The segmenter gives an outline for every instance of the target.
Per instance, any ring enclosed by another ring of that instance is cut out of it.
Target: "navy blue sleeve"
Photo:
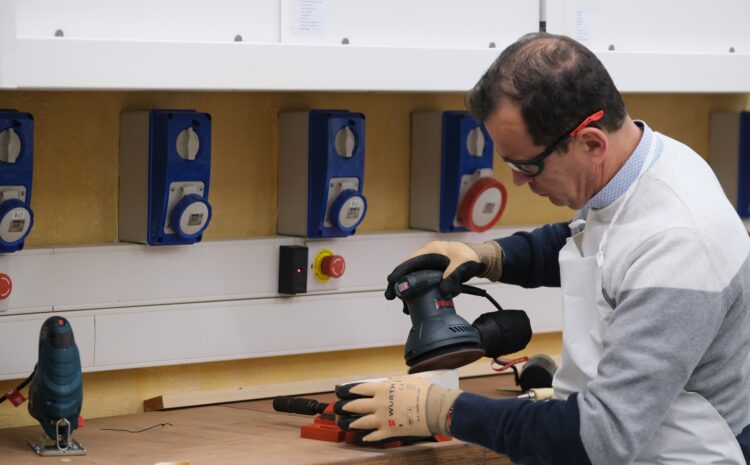
[[[560,273],[558,259],[559,252],[570,235],[570,230],[566,221],[541,227],[529,232],[519,232],[504,238],[496,239],[503,250],[503,268],[500,282],[519,285],[528,288],[543,286],[554,287],[560,287]]]
[[[573,394],[565,401],[559,400],[537,401],[514,399],[492,399],[469,393],[462,393],[454,403],[450,429],[452,435],[461,440],[477,444],[506,455],[515,463],[526,465],[587,465],[591,464],[580,437],[580,428],[577,395]]]

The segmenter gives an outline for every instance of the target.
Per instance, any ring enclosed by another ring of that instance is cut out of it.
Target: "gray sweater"
[[[608,326],[603,340],[604,352],[595,378],[580,392],[565,400],[537,403],[491,401],[467,394],[460,396],[454,408],[452,431],[458,438],[481,444],[507,454],[518,463],[561,463],[628,464],[641,453],[658,429],[672,403],[682,390],[704,397],[724,419],[743,447],[750,444],[750,435],[741,434],[750,423],[750,238],[706,162],[689,148],[667,137],[654,138],[646,126],[642,144],[630,160],[628,169],[637,173],[644,160],[639,156],[653,140],[664,141],[656,161],[649,167],[612,230],[605,250],[602,297],[609,303]],[[503,281],[529,286],[559,284],[559,267],[541,265],[554,261],[569,232],[561,225],[553,225],[498,241],[505,251]],[[608,200],[578,213],[587,219],[586,231],[606,227],[634,176],[621,172],[605,190],[620,192]],[[585,233],[582,247],[585,256],[596,253],[596,244],[587,242]],[[558,275],[547,276],[552,269]]]

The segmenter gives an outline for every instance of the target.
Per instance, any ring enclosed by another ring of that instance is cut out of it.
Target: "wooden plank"
[[[180,394],[167,394],[143,400],[144,412],[194,406],[244,401],[267,398],[283,395],[301,395],[331,391],[335,385],[358,380],[394,376],[404,374],[399,372],[380,374],[366,374],[354,376],[318,379],[269,385],[240,387],[220,390],[203,391]],[[466,366],[459,369],[459,374],[462,378],[491,375],[496,375],[485,361]]]
[[[460,388],[466,391],[485,396],[498,398],[503,397],[509,397],[515,395],[520,392],[519,388],[514,385],[513,376],[509,374],[503,374],[490,377],[481,376],[481,377],[464,378],[460,380]],[[226,404],[225,407],[258,411],[261,412],[274,412],[271,399],[264,400],[256,400]],[[335,395],[329,391],[324,393],[315,393],[301,396],[316,400],[323,403],[331,402],[336,400]]]
[[[91,420],[84,429],[76,431],[75,436],[88,450],[88,455],[72,459],[78,465],[91,465],[103,463],[114,465],[152,465],[159,462],[189,461],[192,465],[211,464],[234,465],[260,464],[267,465],[308,465],[362,463],[376,465],[397,464],[424,465],[437,463],[445,465],[458,464],[481,464],[483,460],[483,449],[455,440],[442,443],[423,443],[396,449],[375,449],[299,438],[299,427],[312,421],[309,417],[288,414],[268,413],[214,406],[157,412]],[[4,430],[0,438],[0,464],[27,465],[39,464],[39,459],[26,444],[26,439],[38,437],[41,429],[37,426]],[[101,428],[136,430],[164,423],[171,424],[136,434],[120,431],[109,431]]]

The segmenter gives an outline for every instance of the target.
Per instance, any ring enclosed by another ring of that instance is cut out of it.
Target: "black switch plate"
[[[308,247],[299,245],[281,245],[280,250],[278,288],[278,292],[284,294],[290,294],[305,293],[307,289],[308,257]]]

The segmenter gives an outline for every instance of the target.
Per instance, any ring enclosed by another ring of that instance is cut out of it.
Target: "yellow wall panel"
[[[750,95],[742,94],[629,94],[624,96],[626,106],[631,116],[635,119],[644,119],[652,129],[679,140],[692,148],[706,159],[709,154],[709,135],[710,113],[716,111],[739,111],[750,108]]]
[[[119,114],[124,111],[164,108],[190,108],[211,113],[213,121],[212,142],[212,168],[210,200],[214,208],[214,217],[204,236],[205,240],[239,238],[274,235],[276,226],[278,126],[276,116],[279,111],[319,108],[345,108],[366,114],[366,148],[365,191],[370,206],[360,231],[404,230],[408,225],[410,160],[410,113],[416,110],[446,110],[463,108],[463,94],[332,93],[201,93],[155,92],[0,92],[1,106],[31,112],[35,118],[35,159],[32,207],[35,213],[35,225],[27,241],[28,246],[105,243],[117,242]],[[508,186],[510,201],[501,225],[538,223],[550,218],[561,219],[569,217],[571,212],[550,205],[527,190],[514,188],[510,179],[510,171],[499,164],[498,177]]]

